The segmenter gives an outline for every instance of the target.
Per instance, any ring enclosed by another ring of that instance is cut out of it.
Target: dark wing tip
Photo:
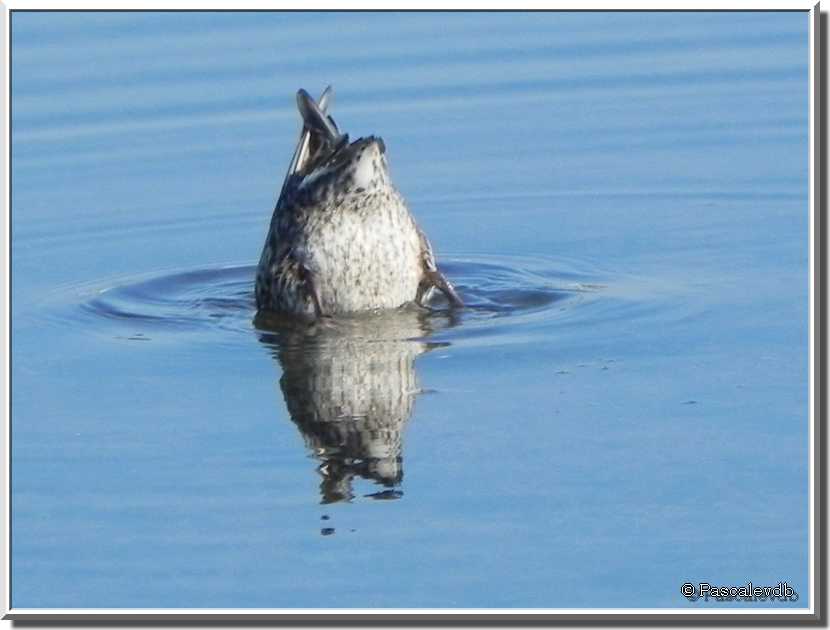
[[[327,106],[332,94],[328,87],[322,96],[320,105],[315,101],[306,90],[302,89],[298,90],[297,95],[297,105],[305,126],[309,129],[323,136],[327,141],[332,142],[337,140],[340,134],[333,122],[325,112]]]
[[[333,87],[329,84],[321,94],[321,95],[316,104],[323,113],[327,112],[331,106],[334,96]],[[298,107],[301,112],[308,107],[309,102],[314,103],[313,97],[304,89],[300,88],[296,95]]]

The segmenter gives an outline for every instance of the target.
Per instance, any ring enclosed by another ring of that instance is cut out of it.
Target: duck
[[[405,200],[391,179],[386,143],[380,136],[371,135],[350,141],[348,134],[341,133],[329,112],[334,92],[329,85],[316,102],[304,88],[297,91],[297,105],[302,121],[302,130],[273,213],[256,272],[255,295],[257,309],[316,319],[363,312],[398,308],[413,304],[426,308],[435,291],[442,293],[452,309],[463,307],[463,302],[455,288],[438,266],[430,241],[416,222]]]

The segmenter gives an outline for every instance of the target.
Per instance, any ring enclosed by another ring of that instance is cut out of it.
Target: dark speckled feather
[[[438,269],[430,243],[413,219],[402,197],[391,183],[384,140],[371,136],[350,143],[347,135],[341,134],[327,110],[332,91],[328,87],[318,104],[303,89],[298,92],[298,107],[303,119],[303,130],[274,212],[257,271],[256,298],[258,308],[314,317],[398,307],[412,301],[422,303],[434,288],[442,290],[453,305],[460,306],[461,301],[452,286]]]

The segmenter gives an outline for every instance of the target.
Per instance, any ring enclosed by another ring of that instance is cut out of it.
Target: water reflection
[[[299,429],[307,446],[319,461],[321,503],[348,501],[354,498],[353,481],[356,477],[376,482],[382,489],[366,496],[377,499],[395,499],[402,496],[403,460],[402,436],[420,389],[414,363],[416,357],[436,346],[448,345],[428,342],[426,338],[436,329],[450,325],[448,317],[414,308],[383,313],[310,322],[289,321],[273,314],[258,314],[254,323],[260,331],[260,340],[268,346],[282,369],[280,384],[290,416]]]

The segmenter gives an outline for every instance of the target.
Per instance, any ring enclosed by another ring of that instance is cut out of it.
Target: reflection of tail
[[[327,503],[353,499],[352,480],[355,476],[373,481],[386,488],[374,498],[394,498],[401,495],[396,489],[403,477],[402,450],[402,431],[411,414],[419,388],[413,360],[429,347],[421,340],[429,331],[424,315],[420,311],[403,309],[383,314],[363,315],[281,328],[276,334],[261,336],[264,342],[276,344],[275,355],[282,367],[281,388],[291,417],[302,433],[305,443],[320,461],[322,503]]]
[[[402,480],[401,455],[401,432],[411,413],[418,386],[413,365],[414,358],[421,350],[419,343],[404,341],[385,341],[367,343],[341,341],[304,348],[299,362],[283,361],[283,374],[280,383],[290,415],[302,432],[307,445],[323,462],[320,471],[323,476],[321,488],[324,502],[352,499],[350,481],[354,475],[374,480],[386,486],[394,486]]]

